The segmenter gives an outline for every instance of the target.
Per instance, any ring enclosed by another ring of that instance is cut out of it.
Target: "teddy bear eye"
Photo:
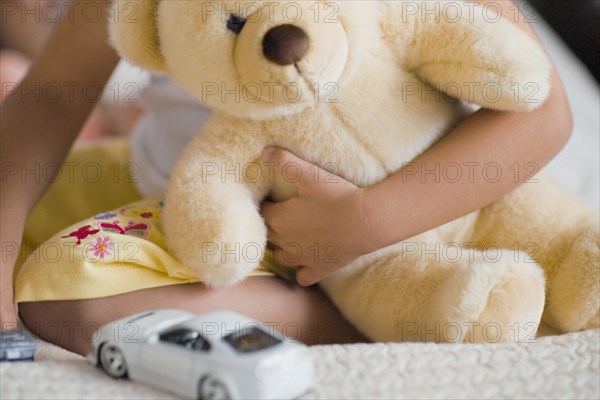
[[[231,14],[228,19],[227,22],[227,29],[237,34],[239,34],[243,28],[246,22],[246,19],[240,16],[235,14]]]

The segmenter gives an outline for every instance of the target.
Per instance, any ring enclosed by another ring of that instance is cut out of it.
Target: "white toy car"
[[[312,359],[306,346],[262,325],[256,321],[229,311],[211,313],[199,315],[177,310],[154,310],[133,315],[106,325],[98,331],[88,360],[95,365],[101,366],[108,375],[114,378],[131,378],[190,398],[211,399],[265,399],[269,398],[288,399],[298,397],[311,387],[314,375],[314,368]]]

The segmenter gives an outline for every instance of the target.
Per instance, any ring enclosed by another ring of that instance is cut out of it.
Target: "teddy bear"
[[[109,28],[112,44],[124,59],[154,72],[166,74],[183,89],[212,108],[215,113],[177,161],[168,186],[162,222],[169,250],[186,265],[186,273],[214,287],[233,285],[247,277],[267,253],[267,229],[258,209],[266,196],[283,201],[296,194],[293,182],[262,163],[260,153],[267,145],[279,146],[362,187],[372,185],[399,170],[449,132],[475,105],[496,110],[526,112],[540,106],[549,95],[551,65],[542,49],[530,37],[488,7],[461,1],[229,1],[115,0]],[[373,341],[506,342],[522,341],[534,336],[541,319],[563,332],[600,327],[598,220],[595,212],[542,176],[487,207],[412,238],[361,257],[318,283],[347,319]],[[443,257],[427,257],[427,249],[436,249],[447,250]],[[255,256],[239,256],[242,249],[254,251]]]

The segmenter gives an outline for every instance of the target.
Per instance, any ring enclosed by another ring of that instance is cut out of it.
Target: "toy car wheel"
[[[218,379],[210,375],[208,375],[201,379],[199,386],[199,400],[228,400],[231,398],[228,390],[225,384]]]
[[[127,367],[124,356],[122,352],[117,346],[110,344],[106,344],[102,346],[100,353],[100,363],[102,367],[107,374],[113,378],[118,379],[126,377],[127,373]]]

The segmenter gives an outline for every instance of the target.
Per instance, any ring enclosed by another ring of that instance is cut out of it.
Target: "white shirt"
[[[145,196],[164,194],[170,173],[183,149],[190,140],[200,132],[203,125],[211,115],[211,111],[206,107],[174,85],[166,76],[152,76],[149,85],[143,89],[140,95],[140,102],[144,109],[144,114],[133,129],[131,140],[131,158],[138,168],[136,176],[138,190]]]

